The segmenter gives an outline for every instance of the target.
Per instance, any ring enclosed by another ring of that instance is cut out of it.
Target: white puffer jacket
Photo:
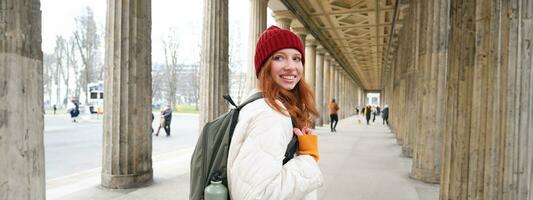
[[[287,146],[291,139],[293,134],[291,121],[290,117],[283,115],[271,108],[264,99],[260,99],[246,105],[240,112],[239,120],[236,126],[230,146],[228,158],[228,184],[232,200],[266,199],[277,200],[291,199],[289,200],[312,199],[317,199],[316,189],[322,185],[323,179],[321,172],[316,161],[310,155],[298,155],[284,165],[282,163]]]

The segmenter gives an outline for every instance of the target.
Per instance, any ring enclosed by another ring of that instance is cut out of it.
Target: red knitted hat
[[[261,68],[268,58],[275,52],[281,49],[288,48],[293,48],[299,51],[302,55],[302,64],[306,63],[305,62],[304,55],[304,48],[302,43],[299,37],[290,31],[285,29],[281,29],[276,26],[271,26],[262,33],[257,42],[255,52],[254,62],[255,66],[256,76],[257,77],[259,73]]]

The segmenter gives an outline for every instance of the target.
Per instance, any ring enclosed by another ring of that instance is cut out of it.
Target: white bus
[[[89,112],[92,114],[102,114],[103,112],[104,89],[104,85],[103,81],[99,81],[94,83],[89,83],[87,87],[88,87],[89,95],[88,104]]]

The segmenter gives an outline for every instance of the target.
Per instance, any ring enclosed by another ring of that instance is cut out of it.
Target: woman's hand
[[[298,136],[301,136],[306,135],[302,132],[303,131],[298,128],[293,128],[293,132]]]
[[[302,130],[304,134],[309,135],[316,135],[316,134],[312,132],[312,130],[306,127],[305,126]]]
[[[316,135],[316,134],[312,132],[312,130],[306,127],[305,127],[301,129],[297,128],[293,128],[294,133],[298,136],[309,135]]]
[[[296,135],[297,135],[299,143],[298,148],[298,150],[299,154],[304,155],[308,155],[312,156],[317,162],[319,160],[317,135],[311,131],[312,130],[306,127],[305,127],[302,129],[294,128],[293,130]]]

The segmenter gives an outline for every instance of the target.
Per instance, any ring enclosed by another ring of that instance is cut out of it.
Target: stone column
[[[107,5],[107,18],[106,33],[105,76],[105,87],[106,99],[104,103],[104,114],[103,127],[104,131],[103,144],[103,159],[101,179],[102,186],[115,189],[130,188],[151,184],[153,179],[152,160],[151,111],[152,80],[151,75],[151,0],[130,1],[110,0]]]
[[[411,116],[415,117],[420,115],[418,115],[420,108],[420,103],[417,103],[418,84],[417,83],[417,78],[421,75],[418,72],[419,68],[431,66],[431,58],[426,59],[429,61],[427,64],[419,63],[416,57],[418,48],[418,41],[416,33],[416,22],[415,20],[411,27],[403,27],[401,31],[404,31],[403,45],[404,49],[400,50],[405,54],[402,65],[403,69],[403,75],[402,80],[404,83],[404,102],[403,100],[404,108],[402,116]],[[411,158],[413,157],[413,147],[416,139],[417,131],[417,127],[420,121],[418,120],[402,120],[403,126],[403,141],[402,152],[404,156]],[[412,16],[416,12],[409,12]],[[429,47],[424,52],[428,52],[430,48]]]
[[[350,86],[351,92],[349,93],[353,95],[350,96],[350,101],[355,114],[355,109],[358,105],[359,106],[359,110],[360,112],[361,108],[358,104],[357,102],[358,96],[356,83],[352,80],[350,80]]]
[[[338,65],[334,59],[332,57],[330,60],[330,66],[329,70],[330,70],[329,76],[330,74],[329,80],[329,84],[328,82],[329,87],[330,95],[329,93],[329,98],[328,102],[329,102],[333,99],[335,99],[337,98],[337,94],[336,87],[337,86],[336,81],[337,81],[336,77],[337,73],[337,69],[336,69]]]
[[[229,82],[228,49],[229,45],[228,32],[228,0],[204,0],[204,11],[202,49],[200,81],[200,128],[209,121],[213,120],[220,115],[228,111],[228,105],[222,96],[229,93]]]
[[[324,72],[323,77],[323,90],[324,114],[322,119],[323,123],[323,125],[329,124],[330,120],[329,115],[329,111],[328,106],[331,100],[330,97],[331,93],[330,82],[330,75],[331,61],[329,53],[325,52],[324,55],[324,61],[323,68]]]
[[[391,120],[391,127],[396,137],[398,144],[402,145],[404,141],[403,140],[403,131],[402,127],[406,124],[402,121],[405,101],[405,81],[402,80],[404,67],[400,63],[404,57],[403,51],[398,50],[396,55],[392,75],[393,73],[393,101],[389,110],[391,117],[390,122]],[[365,95],[365,102],[366,100],[366,93]]]
[[[361,101],[362,94],[361,93],[361,86],[355,83],[354,88],[355,92],[357,95],[356,105],[360,108],[359,109],[360,113],[361,113],[363,106],[364,106]]]
[[[316,87],[315,83],[317,59],[317,52],[316,47],[317,49],[316,41],[312,38],[308,38],[307,40],[305,52],[305,78],[306,82],[310,87],[315,94],[315,99],[317,96]]]
[[[354,100],[353,95],[354,94],[351,87],[351,82],[348,75],[346,75],[345,80],[345,98],[347,109],[346,117],[352,116],[355,112],[355,107],[353,103]]]
[[[0,199],[45,200],[45,177],[43,132],[44,126],[43,111],[43,54],[41,48],[41,13],[39,0],[6,0],[0,3],[0,107]]]
[[[276,11],[272,13],[272,15],[274,18],[276,22],[277,26],[281,27],[279,28],[290,30],[291,24],[292,21],[294,17],[292,15],[288,10],[283,10],[281,11]]]
[[[340,117],[341,119],[345,118],[345,116],[348,110],[347,111],[347,106],[345,96],[345,75],[344,71],[341,71],[340,76],[340,81],[339,79],[340,84],[339,97],[341,102],[339,103],[342,105],[342,109],[340,112]]]
[[[348,85],[348,81],[347,74],[348,73],[344,72],[343,81],[343,97],[345,108],[344,116],[345,118],[351,114],[351,110],[353,110],[352,106],[351,108],[350,105],[349,100],[352,100],[348,98],[348,92],[349,90]]]
[[[364,90],[361,85],[359,88],[359,102],[361,106],[361,108],[364,106],[366,106],[366,101],[365,103],[366,99],[365,101],[366,98]]]
[[[317,107],[317,109],[320,113],[320,104],[318,104],[318,100],[317,95],[315,83],[316,58],[316,43],[314,39],[314,38],[309,37],[311,38],[306,39],[309,41],[306,43],[305,56],[305,71],[304,69],[305,80],[315,95],[315,103]],[[314,129],[316,124],[316,119],[312,124],[312,128]],[[316,118],[320,118],[320,116]]]
[[[342,76],[343,76],[342,72],[340,68],[337,68],[337,85],[337,98],[338,104],[341,109],[340,109],[338,114],[339,116],[339,120],[343,118],[343,114],[345,111],[344,103],[343,98],[343,94],[342,90],[343,80]]]
[[[504,192],[502,199],[533,199],[533,157],[531,149],[533,148],[533,78],[533,53],[531,43],[533,40],[533,8],[531,2],[526,0],[513,1],[504,1],[501,6],[503,31],[503,35],[509,38],[509,41],[503,40],[501,50],[504,55],[508,55],[508,65],[503,61],[502,72],[507,71],[507,81],[505,76],[500,76],[500,85],[509,89],[503,90],[499,97],[508,97],[500,102],[508,108],[498,114],[507,113],[501,117],[507,123],[502,123],[501,127],[506,127],[505,131],[499,132],[505,134],[504,142],[510,146],[502,148],[501,142],[495,150],[503,150],[505,154],[497,156],[497,158],[505,161],[502,172],[495,173],[504,175],[502,186]],[[493,62],[498,61],[495,58]]]
[[[326,102],[324,102],[324,89],[323,83],[324,83],[323,79],[324,75],[324,50],[322,46],[321,45],[317,45],[316,52],[316,60],[315,79],[315,91],[317,108],[320,113],[320,117],[318,117],[316,121],[316,125],[321,126],[325,123],[323,121],[325,116],[326,115],[327,115],[325,110],[326,108]],[[308,41],[309,45],[310,41]]]
[[[346,87],[345,86],[346,82],[345,75],[345,71],[341,69],[340,78],[340,87],[339,91],[340,99],[342,100],[341,105],[343,105],[343,110],[342,108],[341,114],[342,118],[345,118],[348,111],[348,108],[346,102],[346,95],[345,97],[346,91]]]
[[[446,77],[445,71],[446,67],[447,45],[447,32],[449,12],[448,8],[449,1],[418,1],[412,6],[418,10],[412,12],[424,14],[423,18],[430,19],[428,23],[420,24],[424,32],[419,34],[426,34],[430,39],[432,44],[430,49],[428,50],[431,55],[431,64],[427,66],[421,66],[417,73],[424,77],[420,79],[419,85],[420,91],[417,98],[420,106],[417,120],[421,122],[418,126],[416,138],[411,176],[422,181],[430,183],[437,183],[440,181],[441,161],[442,132],[444,129],[444,98],[445,86],[444,81]],[[419,21],[420,17],[416,17],[415,21]],[[426,32],[428,25],[431,29]]]
[[[340,119],[344,118],[344,114],[346,110],[344,98],[344,93],[343,88],[344,83],[343,76],[344,76],[343,72],[340,68],[336,71],[338,71],[338,97],[339,105],[343,107],[342,108],[339,112],[339,117]]]
[[[244,94],[247,95],[252,89],[256,88],[257,80],[255,71],[254,67],[254,61],[255,47],[258,39],[262,32],[266,29],[267,15],[267,8],[268,0],[250,0],[249,21],[250,28],[249,29],[248,50],[249,48],[248,55],[247,69],[246,82],[246,88]]]
[[[449,47],[449,55],[447,71],[447,84],[449,88],[447,90],[447,106],[449,110],[446,113],[446,123],[444,135],[443,158],[440,199],[468,199],[471,194],[473,199],[481,199],[476,192],[478,187],[484,184],[476,182],[482,178],[484,174],[477,170],[477,166],[484,166],[477,159],[478,155],[477,151],[485,149],[477,147],[475,153],[470,148],[471,144],[479,144],[478,140],[470,142],[472,139],[479,140],[479,135],[472,132],[471,123],[473,119],[472,107],[474,100],[472,95],[475,72],[476,34],[475,26],[476,12],[476,3],[467,1],[463,2],[452,0],[453,7],[449,8],[455,13],[451,13],[450,20],[451,25]],[[478,165],[469,166],[471,158],[476,160],[471,163]],[[478,106],[481,102],[475,102]],[[484,192],[481,188],[480,192]]]

